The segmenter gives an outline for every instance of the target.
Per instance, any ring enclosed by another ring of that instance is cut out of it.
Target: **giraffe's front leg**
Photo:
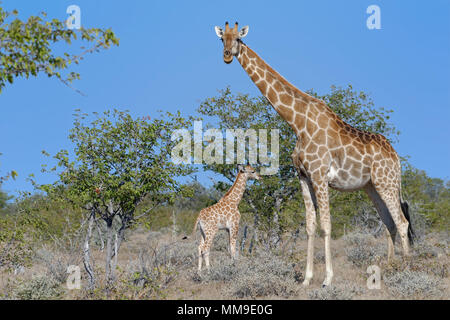
[[[234,224],[230,227],[229,234],[229,239],[230,253],[233,260],[237,258],[236,244],[237,240],[238,232],[238,224]]]
[[[307,248],[307,261],[305,277],[303,284],[305,286],[309,286],[310,282],[313,277],[313,271],[314,249],[314,244],[316,225],[316,212],[314,203],[313,198],[312,189],[310,188],[306,178],[301,178],[300,180],[302,192],[306,209],[306,228],[308,241]]]
[[[325,252],[326,276],[322,286],[324,287],[330,285],[333,277],[333,271],[332,267],[330,241],[331,243],[331,223],[329,205],[329,198],[328,183],[324,180],[320,182],[314,181],[313,185],[315,192],[319,209],[321,229],[324,234]]]

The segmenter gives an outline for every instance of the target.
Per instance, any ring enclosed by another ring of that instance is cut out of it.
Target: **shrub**
[[[147,249],[140,250],[138,259],[134,260],[128,264],[127,271],[121,282],[124,291],[127,287],[129,293],[123,292],[126,298],[140,298],[145,297],[164,296],[164,291],[175,278],[178,274],[177,269],[189,267],[193,265],[194,256],[192,253],[194,249],[192,242],[177,242],[170,244],[161,246],[155,245]]]
[[[418,258],[427,259],[435,258],[438,256],[438,252],[435,248],[424,241],[420,241],[416,243],[415,244],[412,251],[413,251],[414,256]]]
[[[378,257],[378,255],[375,249],[371,247],[359,246],[354,247],[346,248],[347,259],[355,265],[359,267],[361,267],[372,262],[373,261]]]
[[[228,261],[223,261],[227,259],[223,259],[217,266],[211,268],[210,271],[204,279],[204,280],[209,281],[219,281],[230,282],[235,280],[238,276],[246,271],[247,265],[241,265]]]
[[[298,286],[293,279],[284,277],[272,273],[250,272],[238,278],[231,286],[231,294],[239,298],[245,298],[250,297],[254,298],[274,295],[276,296],[287,297],[295,295],[298,291]]]
[[[396,295],[400,295],[406,297],[417,295],[425,297],[430,296],[435,296],[440,293],[439,282],[440,281],[424,272],[418,271],[412,271],[408,269],[398,272],[388,273],[384,275],[383,279],[389,290],[392,294]]]
[[[348,245],[367,245],[371,236],[369,234],[365,234],[358,232],[353,232],[344,236],[343,238]]]
[[[228,254],[218,254],[213,263],[209,272],[193,273],[191,279],[195,282],[227,282],[232,284],[230,286],[226,286],[225,293],[234,297],[241,298],[251,297],[251,298],[275,295],[275,296],[288,297],[296,294],[298,289],[297,276],[293,267],[271,252],[261,250],[256,252],[252,257],[242,256],[236,261],[232,261]]]
[[[28,266],[30,263],[32,255],[32,241],[30,241],[26,235],[27,229],[27,223],[24,219],[24,215],[0,216],[0,269],[12,270],[24,266]]]
[[[374,244],[373,237],[369,235],[357,233],[353,233],[345,236],[345,240],[349,246],[345,249],[347,255],[347,259],[355,265],[359,267],[372,263],[384,255],[384,249],[378,244]]]
[[[213,282],[218,281],[229,282],[233,281],[241,274],[245,273],[249,267],[248,262],[245,258],[241,258],[236,261],[232,261],[231,257],[227,254],[220,254],[214,255],[212,260],[210,255],[210,261],[211,265],[209,271],[205,270],[205,266],[203,262],[203,270],[199,273],[196,271],[191,274],[191,279],[195,282]]]
[[[213,242],[212,247],[215,251],[228,252],[229,252],[229,236],[227,231],[219,230],[216,234],[214,239]],[[236,245],[237,249],[238,249],[239,244],[237,241]]]
[[[293,269],[293,265],[283,260],[281,256],[278,256],[267,250],[258,250],[255,255],[251,258],[259,272],[272,273],[278,276],[289,277],[293,276],[294,271]]]
[[[446,279],[448,276],[448,267],[445,261],[434,260],[430,260],[426,259],[428,260],[412,260],[409,264],[408,268],[412,271],[420,271],[438,277],[442,279]]]
[[[364,291],[364,288],[354,286],[345,284],[347,285],[331,285],[324,288],[316,289],[311,290],[308,294],[309,298],[313,300],[351,300],[354,296],[359,295]]]
[[[72,264],[74,265],[77,263],[69,257],[68,258],[61,254],[53,252],[43,247],[37,251],[35,259],[40,262],[44,265],[46,269],[47,275],[60,283],[65,283],[67,279],[68,273],[67,275],[67,270],[68,266]]]
[[[156,245],[148,250],[143,250],[143,256],[147,255],[147,259],[149,259],[154,264],[159,266],[174,267],[191,267],[195,261],[197,249],[194,243],[187,241],[188,242],[182,241],[178,242],[161,245]]]
[[[46,276],[36,276],[29,280],[22,280],[19,284],[14,290],[13,296],[17,299],[26,300],[45,300],[56,299],[60,297],[62,293],[62,290],[58,282],[54,278]]]
[[[322,251],[316,253],[314,259],[314,263],[325,263],[325,253]]]

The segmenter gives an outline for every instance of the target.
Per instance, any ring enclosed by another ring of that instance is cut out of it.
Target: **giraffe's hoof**
[[[331,278],[329,279],[325,279],[322,285],[322,288],[324,288],[330,285],[331,283]]]

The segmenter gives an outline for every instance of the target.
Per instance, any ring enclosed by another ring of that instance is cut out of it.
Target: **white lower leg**
[[[394,258],[395,254],[395,250],[393,238],[396,235],[392,236],[391,237],[391,233],[386,229],[387,240],[388,246],[388,264],[392,262]]]
[[[315,235],[316,234],[312,233],[308,235],[308,240],[307,257],[307,261],[305,277],[303,284],[303,285],[307,286],[310,282],[313,277],[313,269],[314,249],[314,239]]]
[[[332,263],[331,258],[331,250],[330,245],[331,237],[329,233],[325,235],[325,255],[326,271],[326,275],[325,279],[322,286],[326,286],[330,285],[333,277]]]
[[[200,248],[198,250],[198,271],[201,271],[202,265],[202,252]]]
[[[408,234],[408,225],[410,225],[406,222],[407,223],[403,223],[399,228],[399,232],[401,237],[402,242],[403,252],[404,257],[409,257],[410,253],[409,243]]]
[[[404,257],[408,257],[409,255],[409,248],[408,229],[409,223],[406,221],[402,221],[398,213],[397,215],[393,215],[393,219],[396,225],[398,233],[399,233],[401,240],[403,249],[403,253]]]
[[[237,258],[237,251],[239,250],[236,250],[236,240],[237,232],[235,231],[232,232],[234,233],[230,233],[230,240],[229,244],[230,248],[230,254],[233,260]]]
[[[303,283],[304,286],[309,286],[310,282],[313,277],[314,247],[314,243],[316,228],[316,210],[313,202],[312,193],[306,180],[300,179],[301,186],[306,210],[306,221],[307,243],[307,260],[305,276]]]
[[[206,251],[204,254],[205,259],[205,263],[206,267],[209,271],[210,267],[209,258],[209,251]]]
[[[233,260],[236,259],[236,253],[235,246],[231,245],[230,246],[230,253],[231,257]]]

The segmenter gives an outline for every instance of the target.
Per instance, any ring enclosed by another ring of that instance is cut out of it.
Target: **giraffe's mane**
[[[311,100],[324,105],[325,106],[329,108],[326,104],[325,102],[306,93],[299,89],[283,77],[280,73],[275,70],[262,58],[253,50],[247,45],[243,43],[242,43],[247,49],[248,50],[265,64],[268,71],[273,74],[273,76],[281,81],[281,83],[285,85],[291,89],[291,90],[307,100]]]
[[[246,44],[242,43],[251,53],[263,62],[267,70],[284,85],[288,87],[295,93],[307,100],[313,101],[319,104],[325,108],[335,116],[339,120],[338,125],[343,128],[346,133],[350,133],[354,129],[354,133],[361,137],[363,136],[364,140],[375,140],[378,142],[383,141],[387,141],[389,140],[379,133],[373,133],[357,128],[346,122],[333,110],[323,101],[304,92],[296,87],[283,77],[280,73],[275,70],[262,58],[253,50],[248,46]],[[390,149],[389,147],[386,148]]]
[[[226,197],[231,193],[240,177],[240,176],[242,173],[243,172],[239,171],[233,184],[230,188],[225,194],[222,198],[225,198]]]

